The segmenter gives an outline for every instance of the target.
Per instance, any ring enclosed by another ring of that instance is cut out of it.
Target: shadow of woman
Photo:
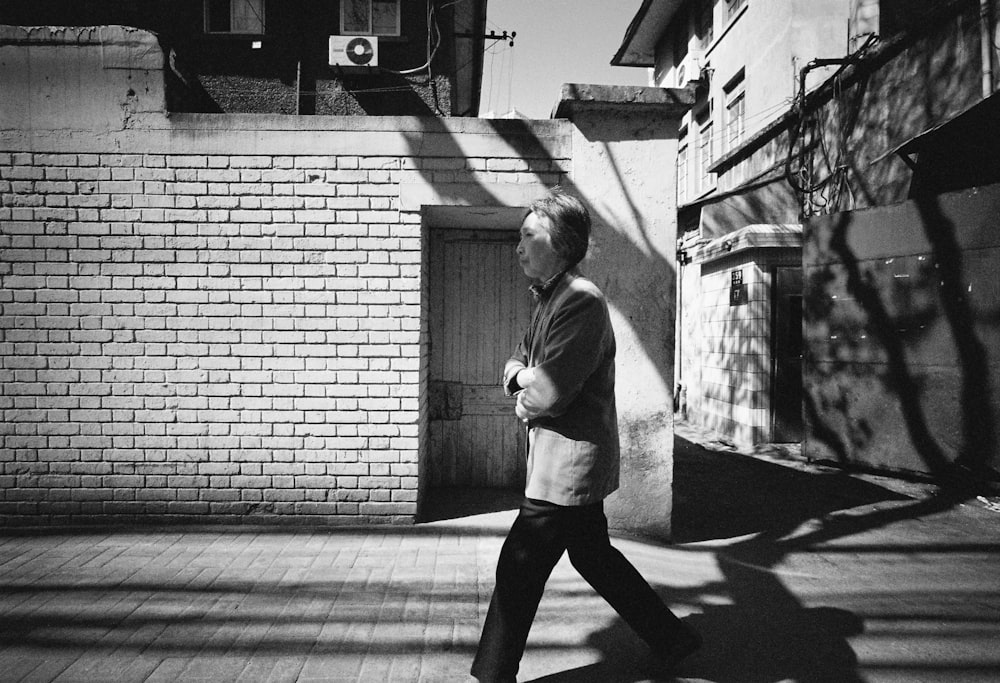
[[[804,607],[787,591],[777,600],[771,600],[780,590],[780,582],[757,576],[752,583],[760,589],[761,599],[749,604],[711,605],[683,620],[706,637],[703,648],[681,663],[675,671],[666,671],[660,666],[633,632],[619,619],[588,637],[587,644],[602,654],[598,662],[534,679],[533,683],[642,683],[658,681],[693,680],[721,683],[768,683],[791,680],[800,683],[864,683],[857,669],[857,659],[847,639],[863,631],[862,619],[848,611],[830,607]],[[660,589],[664,601],[679,599],[676,591]],[[726,572],[747,572],[733,565]]]
[[[831,606],[806,606],[775,570],[791,553],[807,551],[812,545],[935,511],[948,501],[919,501],[836,471],[804,471],[734,453],[712,451],[675,436],[675,485],[674,534],[680,542],[733,539],[714,551],[715,563],[723,578],[682,590],[660,585],[656,590],[666,604],[699,605],[698,611],[683,620],[705,637],[702,649],[681,663],[676,672],[662,671],[636,635],[619,619],[590,636],[587,643],[601,654],[599,662],[536,679],[535,683],[636,683],[648,681],[696,680],[720,683],[767,683],[790,680],[800,683],[859,683],[864,680],[848,638],[864,632],[863,619],[853,612]],[[851,509],[867,511],[862,514],[837,514]]]

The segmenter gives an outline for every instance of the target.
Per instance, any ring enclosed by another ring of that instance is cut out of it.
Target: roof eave
[[[656,46],[660,38],[684,0],[643,0],[642,4],[634,16],[616,53],[610,62],[612,66],[637,67],[654,67]]]

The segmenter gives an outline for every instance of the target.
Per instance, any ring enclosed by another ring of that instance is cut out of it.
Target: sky
[[[515,109],[529,119],[548,119],[558,100],[561,84],[568,83],[627,85],[648,85],[648,72],[645,68],[609,66],[624,37],[625,33],[642,0],[488,0],[486,33],[517,32],[512,49],[505,41],[486,40],[480,117],[492,111],[498,116]]]

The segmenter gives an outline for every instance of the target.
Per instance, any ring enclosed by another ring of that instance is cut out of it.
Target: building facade
[[[478,112],[487,1],[481,0],[454,3],[401,0],[293,0],[120,0],[100,1],[52,0],[30,1],[14,0],[0,4],[0,24],[27,26],[130,26],[154,32],[168,60],[168,105],[172,111],[287,114],[476,116]]]
[[[612,64],[651,68],[651,83],[665,87],[687,87],[695,92],[695,104],[682,120],[676,161],[679,243],[676,407],[681,413],[741,443],[801,440],[799,360],[801,349],[799,330],[801,291],[801,225],[797,200],[785,185],[773,183],[781,161],[779,149],[749,156],[739,152],[785,115],[798,90],[800,70],[812,59],[844,54],[860,36],[847,30],[856,3],[849,0],[823,0],[816,2],[733,0],[666,0],[642,4]],[[746,186],[754,188],[752,195],[739,190],[740,206],[719,210],[719,200]],[[826,70],[816,69],[804,79],[807,89],[822,81]],[[722,159],[739,157],[722,173],[717,166]]]
[[[997,345],[991,306],[981,299],[985,273],[996,266],[992,232],[982,222],[995,194],[983,188],[1000,181],[994,136],[986,135],[997,109],[997,10],[990,1],[906,2],[890,0],[814,3],[706,1],[643,3],[615,59],[617,63],[653,67],[656,79],[690,78],[692,58],[698,61],[697,102],[687,122],[687,151],[679,153],[679,273],[678,401],[692,417],[744,443],[801,439],[806,456],[862,466],[953,476],[957,469],[981,479],[996,476]]]

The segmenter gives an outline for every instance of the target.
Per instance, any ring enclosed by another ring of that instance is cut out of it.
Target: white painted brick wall
[[[232,522],[346,523],[413,520],[418,499],[420,424],[426,406],[419,386],[427,364],[423,338],[421,213],[399,210],[400,183],[415,182],[556,184],[564,177],[565,158],[542,162],[513,158],[263,154],[61,153],[0,152],[0,412],[0,519],[9,524],[59,524],[196,518]]]

